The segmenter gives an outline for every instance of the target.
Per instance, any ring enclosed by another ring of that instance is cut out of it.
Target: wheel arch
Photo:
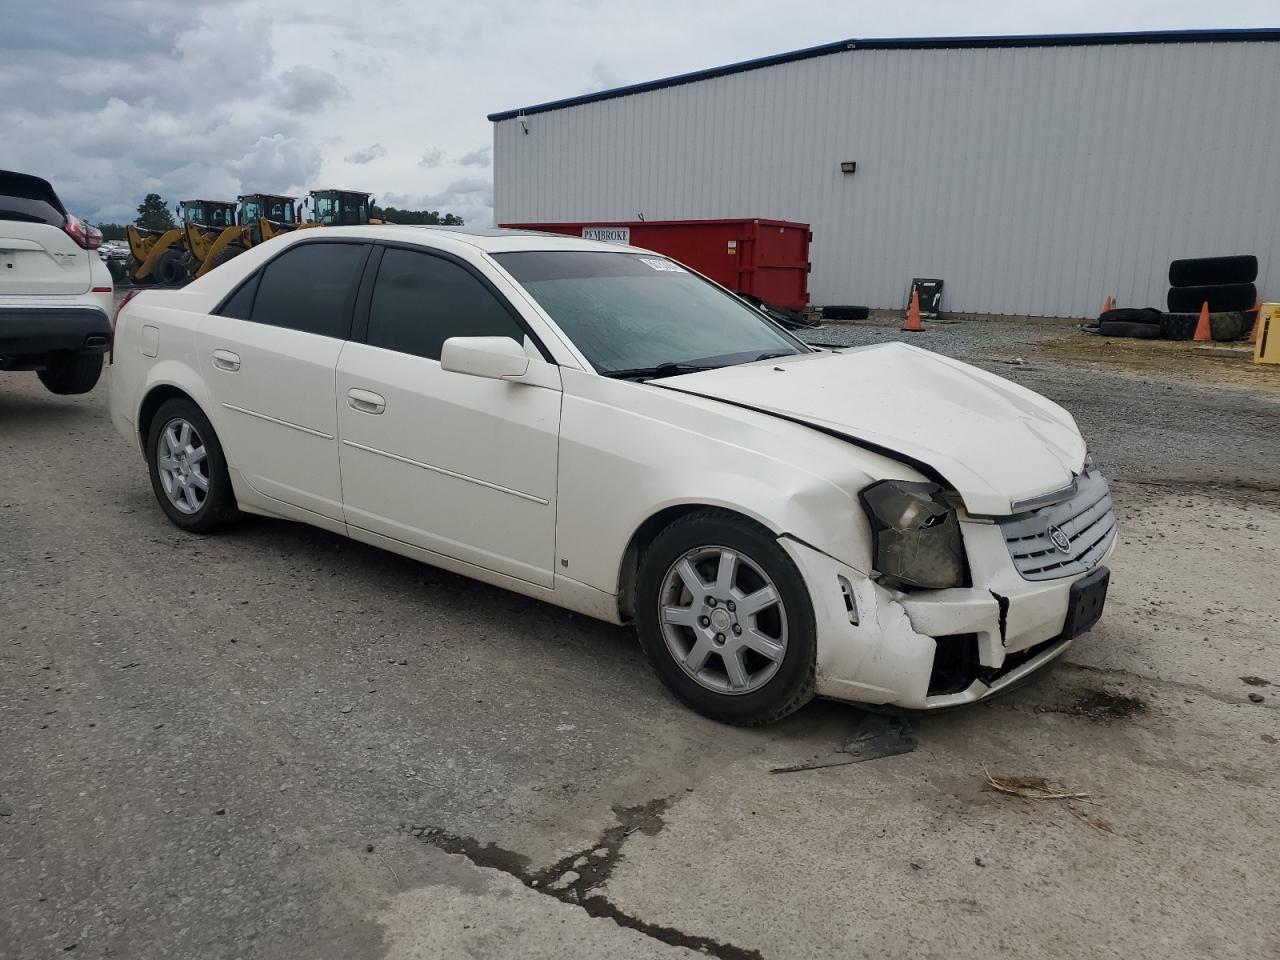
[[[152,421],[160,407],[168,400],[178,398],[188,400],[194,404],[208,417],[208,412],[198,398],[182,387],[169,382],[155,383],[148,388],[141,402],[135,424],[140,445],[144,450]]]
[[[714,502],[692,501],[669,504],[657,510],[644,519],[632,534],[623,552],[619,568],[617,590],[618,611],[621,622],[628,623],[634,620],[636,587],[640,558],[648,544],[663,530],[678,519],[693,513],[705,511],[712,511],[733,516],[747,524],[762,528],[777,537],[782,532],[760,518],[744,512],[738,508]]]

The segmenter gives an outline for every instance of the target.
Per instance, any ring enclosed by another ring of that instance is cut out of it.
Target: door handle
[[[214,366],[225,371],[234,372],[240,370],[240,357],[236,354],[230,351],[223,349],[215,349],[212,354]]]
[[[383,413],[386,407],[386,403],[384,397],[376,393],[358,388],[353,388],[348,391],[348,405],[356,411],[375,415]]]

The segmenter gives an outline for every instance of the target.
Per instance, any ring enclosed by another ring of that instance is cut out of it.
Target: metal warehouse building
[[[809,222],[813,230],[811,301],[901,308],[911,277],[942,277],[946,312],[1078,317],[1096,314],[1109,294],[1122,305],[1163,307],[1170,259],[1253,252],[1259,259],[1258,288],[1264,300],[1280,297],[1280,29],[1115,34],[846,41],[493,115],[496,222],[762,217]]]

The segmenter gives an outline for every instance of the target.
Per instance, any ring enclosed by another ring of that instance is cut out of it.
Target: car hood
[[[813,426],[932,469],[958,492],[970,514],[1007,515],[1016,502],[1032,499],[1067,487],[1082,469],[1087,449],[1072,417],[1061,407],[1029,390],[972,366],[902,343],[895,342],[840,351],[814,353],[661,379],[656,385],[761,411]]]

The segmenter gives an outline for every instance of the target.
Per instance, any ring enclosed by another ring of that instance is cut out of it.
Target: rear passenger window
[[[507,336],[523,344],[525,333],[505,306],[478,278],[462,267],[441,257],[389,247],[383,254],[371,300],[367,341],[371,345],[439,361],[443,341],[451,337],[486,336]]]
[[[255,293],[261,276],[259,272],[243,283],[237,291],[222,305],[221,309],[217,311],[219,315],[244,320],[249,320],[251,315]]]
[[[251,318],[253,322],[337,338],[348,338],[355,289],[368,249],[362,244],[320,242],[301,244],[280,255],[263,268],[253,301]]]

